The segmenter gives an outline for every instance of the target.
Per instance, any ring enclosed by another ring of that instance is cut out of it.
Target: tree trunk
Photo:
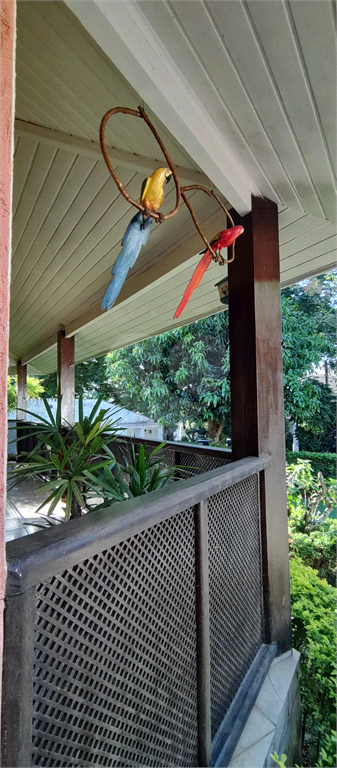
[[[72,499],[70,515],[70,519],[72,519],[80,517],[82,513],[81,512],[81,508],[75,496],[73,495]]]
[[[173,441],[174,439],[174,435],[172,429],[165,425],[163,427],[163,440],[169,441]]]
[[[207,429],[209,438],[214,442],[218,443],[220,438],[221,433],[224,425],[224,420],[222,420],[219,424],[216,420],[210,419],[209,418],[207,425]]]

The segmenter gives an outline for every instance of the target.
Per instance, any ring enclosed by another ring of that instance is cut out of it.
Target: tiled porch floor
[[[5,520],[5,534],[6,542],[35,532],[39,530],[34,523],[47,525],[47,522],[36,511],[43,500],[43,496],[36,496],[34,492],[35,488],[41,484],[39,480],[27,479],[17,486],[8,491],[7,498]],[[60,502],[53,513],[53,517],[58,517],[63,520],[63,508]],[[48,506],[41,510],[42,515],[46,515]],[[10,485],[10,467],[8,470],[8,485]]]

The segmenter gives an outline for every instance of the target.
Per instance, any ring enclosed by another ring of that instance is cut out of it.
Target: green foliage
[[[38,487],[35,492],[38,496],[48,491],[48,495],[37,510],[49,505],[48,512],[50,516],[60,500],[66,498],[65,519],[81,516],[81,509],[87,507],[86,494],[92,484],[87,473],[95,474],[104,467],[111,467],[117,462],[107,445],[117,436],[117,421],[113,422],[108,409],[99,409],[103,397],[98,399],[88,417],[83,417],[83,399],[79,398],[79,419],[74,426],[65,427],[61,423],[60,400],[59,400],[55,419],[45,396],[44,402],[50,421],[36,416],[40,422],[40,430],[37,436],[37,445],[31,452],[20,454],[12,471],[13,479],[11,487],[30,477],[38,477],[42,474],[47,480]],[[27,424],[27,432],[31,427]]]
[[[75,366],[75,396],[78,397],[82,394],[84,398],[91,398],[95,399],[99,396],[103,396],[103,399],[111,400],[111,387],[109,379],[109,374],[106,356],[101,356],[84,362],[80,363]],[[57,397],[57,376],[55,372],[42,377],[45,393],[47,397]]]
[[[107,507],[116,502],[146,494],[164,487],[174,475],[176,467],[166,467],[163,463],[162,457],[158,455],[165,445],[165,441],[148,453],[144,445],[139,445],[138,449],[131,444],[131,454],[125,458],[125,463],[121,465],[116,463],[113,473],[110,467],[106,467],[95,477],[89,472],[85,473],[91,482],[96,495],[103,498],[103,502],[94,509]],[[95,508],[90,507],[90,511]]]
[[[330,584],[335,585],[336,575],[337,521],[329,516],[336,507],[337,485],[335,480],[325,481],[321,473],[315,476],[310,464],[307,460],[287,467],[287,493],[289,522],[290,550],[293,555],[300,557],[303,563],[316,569],[321,577],[326,579]]]
[[[166,467],[159,453],[166,443],[162,443],[149,453],[142,444],[137,450],[133,444],[130,453],[122,464],[118,463],[109,446],[112,441],[118,439],[118,421],[112,422],[110,409],[99,409],[103,396],[97,400],[88,417],[83,416],[83,396],[79,397],[79,420],[72,426],[66,427],[61,424],[60,404],[59,400],[55,419],[46,398],[44,402],[50,421],[39,416],[40,429],[37,435],[37,445],[31,452],[20,454],[12,471],[12,487],[30,477],[40,478],[42,474],[46,480],[34,491],[38,495],[49,493],[38,509],[48,506],[48,514],[51,523],[59,522],[51,516],[60,499],[66,499],[65,520],[79,516],[84,512],[90,512],[133,497],[139,496],[164,487],[176,471],[176,467]],[[25,438],[31,426],[27,425]]]
[[[280,768],[286,768],[286,766],[285,762],[287,758],[287,754],[283,754],[279,757],[278,753],[275,751],[274,753],[270,755],[273,760],[279,767]]]
[[[304,451],[295,452],[287,451],[286,456],[288,464],[293,464],[307,460],[309,461],[314,473],[322,472],[323,476],[326,478],[334,478],[336,475],[336,453],[316,453]]]
[[[108,358],[114,402],[124,407],[139,411],[173,430],[180,421],[200,428],[206,422],[217,439],[224,426],[228,432],[230,428],[230,398],[229,375],[228,330],[228,312],[222,312],[214,316],[162,334],[110,354]]]
[[[310,732],[310,740],[307,744],[310,752],[309,765],[315,765],[319,759],[324,761],[323,748],[327,752],[327,748],[331,747],[331,734],[335,724],[336,627],[335,620],[336,598],[336,589],[320,578],[315,570],[305,565],[297,557],[290,560],[292,607],[293,639],[294,647],[301,652],[301,675],[300,680],[302,708],[304,716],[303,730]]]
[[[336,745],[337,741],[336,736],[336,731],[332,730],[331,733],[324,733],[323,735],[322,744],[320,752],[320,758],[317,763],[318,768],[333,768],[336,764]]]
[[[17,396],[17,376],[8,376],[7,383],[7,407],[9,412],[16,408]],[[43,392],[44,392],[44,388],[40,379],[35,377],[27,376],[27,399],[34,398],[40,398]]]
[[[300,426],[315,423],[316,417],[325,407],[322,400],[322,388],[319,382],[312,377],[315,372],[315,367],[325,360],[335,368],[335,330],[336,314],[335,303],[337,276],[337,271],[316,278],[312,278],[300,284],[282,290],[283,353],[285,411],[287,415]]]
[[[329,387],[320,382],[315,382],[316,389],[318,386],[319,400],[319,417],[314,413],[307,412],[306,416],[296,428],[296,433],[300,446],[303,451],[318,452],[328,452],[333,451],[335,447],[336,421],[336,397]]]

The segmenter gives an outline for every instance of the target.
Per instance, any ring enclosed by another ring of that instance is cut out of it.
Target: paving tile
[[[254,706],[252,710],[236,748],[233,754],[233,760],[242,752],[246,750],[255,744],[268,734],[274,731],[275,727],[273,722],[267,717],[255,706]]]
[[[256,700],[255,704],[263,714],[267,717],[276,725],[283,706],[283,700],[278,694],[268,674]]]
[[[271,681],[276,691],[284,702],[286,696],[287,696],[292,679],[296,672],[296,669],[299,662],[300,654],[294,650],[293,655],[276,665],[270,667],[268,677]]]
[[[262,768],[269,754],[269,752],[273,739],[274,729],[272,732],[248,749],[242,752],[234,759],[234,756],[228,765],[228,768]]]

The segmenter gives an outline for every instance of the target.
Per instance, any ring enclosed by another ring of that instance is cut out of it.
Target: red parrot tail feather
[[[206,251],[202,258],[198,264],[186,289],[183,298],[176,311],[174,317],[174,319],[178,318],[185,307],[194,290],[196,289],[200,282],[203,276],[210,264],[212,260],[212,256],[210,251]]]

